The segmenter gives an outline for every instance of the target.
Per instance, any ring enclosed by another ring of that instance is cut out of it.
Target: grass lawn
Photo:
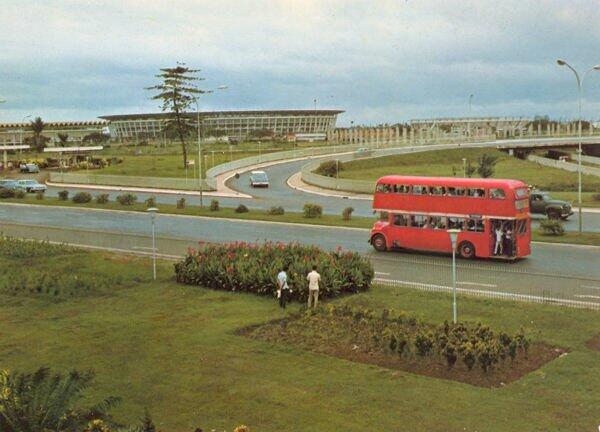
[[[376,180],[382,176],[391,174],[406,175],[439,176],[463,176],[463,157],[472,162],[473,167],[477,165],[477,159],[484,154],[491,154],[498,157],[494,177],[499,178],[519,179],[526,183],[547,191],[577,191],[577,173],[572,173],[555,168],[546,167],[527,161],[518,159],[498,150],[486,149],[457,149],[390,156],[383,158],[367,159],[354,161],[343,164],[344,170],[339,172],[341,178],[365,180]],[[600,191],[600,178],[595,176],[583,175],[583,190],[590,193],[586,194],[584,204],[600,204],[592,200],[592,193]]]
[[[134,423],[148,408],[160,429],[166,432],[190,431],[197,427],[229,431],[242,422],[255,431],[425,431],[588,431],[597,429],[600,400],[600,352],[590,350],[584,344],[600,331],[600,316],[598,312],[459,297],[459,319],[480,322],[513,333],[521,327],[534,339],[569,349],[569,354],[502,388],[490,389],[347,361],[290,347],[250,339],[234,334],[238,328],[285,316],[274,299],[202,289],[173,283],[171,263],[159,262],[159,281],[149,282],[150,260],[98,253],[85,252],[75,256],[16,259],[0,258],[1,265],[20,270],[44,265],[62,272],[72,262],[71,272],[119,273],[127,283],[108,291],[58,301],[41,296],[0,296],[0,368],[32,370],[45,364],[59,370],[94,368],[98,376],[89,396],[95,400],[108,395],[120,395],[124,402],[113,412],[118,420]],[[409,312],[433,324],[451,318],[450,296],[394,288],[374,287],[371,292],[336,300],[375,309],[392,308]]]
[[[287,212],[283,215],[270,215],[261,210],[250,210],[246,213],[236,213],[234,208],[226,207],[221,207],[219,211],[210,211],[209,206],[210,198],[207,198],[205,207],[191,206],[181,209],[172,204],[160,204],[160,213],[248,220],[257,220],[271,222],[279,222],[368,229],[372,228],[376,217],[366,217],[354,216],[346,222],[340,215],[323,214],[321,218],[305,218],[302,213]],[[5,202],[72,207],[97,208],[108,210],[145,212],[147,208],[146,203],[139,203],[129,206],[124,206],[114,201],[104,204],[98,204],[93,201],[89,203],[81,204],[74,203],[70,200],[64,201],[54,197],[46,197],[42,200],[39,200],[29,194],[25,199],[1,199],[0,203]],[[562,236],[544,235],[534,230],[532,240],[541,242],[560,243],[567,243],[587,245],[600,245],[600,233],[586,232],[581,235],[571,232],[567,232]],[[188,201],[197,201],[196,197],[189,197]]]

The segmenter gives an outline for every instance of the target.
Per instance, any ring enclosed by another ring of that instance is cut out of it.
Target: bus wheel
[[[386,241],[383,235],[379,234],[377,234],[372,238],[371,242],[375,250],[382,252],[386,251],[387,249]]]
[[[464,242],[459,245],[458,249],[459,253],[462,258],[469,259],[474,258],[475,254],[475,248],[472,243],[468,242]]]

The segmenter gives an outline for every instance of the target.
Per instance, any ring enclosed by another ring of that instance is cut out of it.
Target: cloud
[[[534,115],[575,116],[575,80],[569,70],[554,65],[557,57],[565,57],[580,70],[600,62],[598,48],[600,41],[600,9],[595,1],[428,1],[406,0],[351,1],[335,0],[225,0],[217,1],[179,0],[175,2],[151,0],[64,1],[5,0],[0,18],[2,54],[0,61],[0,95],[9,101],[0,109],[0,119],[17,120],[30,113],[53,119],[81,119],[109,113],[158,109],[143,87],[153,84],[157,69],[181,61],[202,69],[208,88],[228,83],[228,91],[210,96],[203,104],[207,109],[310,108],[315,97],[320,106],[347,109],[341,122],[394,122],[416,117],[468,114],[468,94],[474,94],[474,105],[484,115]],[[597,103],[600,99],[600,74],[587,78],[585,113],[598,119]]]

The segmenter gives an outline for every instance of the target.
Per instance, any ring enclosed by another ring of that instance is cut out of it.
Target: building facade
[[[66,122],[47,122],[42,132],[43,136],[50,138],[48,145],[51,146],[60,142],[59,134],[63,135],[67,135],[67,143],[72,144],[81,143],[84,137],[92,134],[101,133],[105,133],[108,125],[107,121],[70,121]],[[33,133],[30,123],[0,123],[0,145],[22,145],[26,138],[32,137]]]
[[[261,110],[259,111],[227,111],[205,112],[200,113],[200,120],[204,129],[210,131],[216,131],[230,139],[243,140],[256,131],[267,130],[279,136],[287,136],[295,134],[321,134],[325,136],[335,129],[337,117],[343,110]],[[166,113],[149,113],[147,114],[133,114],[101,116],[100,118],[109,122],[109,129],[112,138],[123,140],[146,138],[161,139],[166,121],[170,115]],[[185,113],[189,123],[194,125],[198,120],[198,113]]]

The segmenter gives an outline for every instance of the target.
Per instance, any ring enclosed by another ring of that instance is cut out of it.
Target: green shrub
[[[596,193],[592,195],[592,199],[595,201],[600,201],[600,193]]]
[[[239,204],[237,208],[235,210],[236,213],[245,213],[249,212],[249,209],[243,204]]]
[[[547,235],[560,236],[564,235],[565,232],[563,224],[560,220],[548,219],[540,221],[540,228],[543,233]]]
[[[334,177],[338,174],[338,170],[341,171],[344,169],[343,163],[335,160],[329,160],[322,162],[319,166],[315,171],[315,173],[321,175],[330,177]]]
[[[283,207],[281,206],[272,206],[267,212],[268,215],[284,215],[285,213],[285,211]]]
[[[352,207],[346,207],[342,212],[342,216],[343,220],[347,221],[351,219],[351,216],[354,210]]]
[[[305,277],[311,270],[313,264],[318,266],[321,275],[320,296],[327,298],[349,293],[358,293],[369,289],[374,273],[371,263],[359,254],[354,252],[344,252],[339,249],[332,252],[326,252],[315,246],[306,246],[294,243],[287,244],[270,242],[255,244],[241,242],[230,244],[209,244],[196,251],[191,249],[185,259],[175,265],[176,280],[181,283],[196,285],[217,289],[273,296],[277,289],[276,277],[282,267],[288,266],[288,282],[292,290],[291,297],[295,300],[306,301],[308,296]]]
[[[210,211],[219,211],[220,209],[219,205],[219,201],[215,199],[212,199],[210,203],[210,208],[209,206]]]
[[[20,189],[16,189],[14,192],[14,198],[22,199],[26,196],[26,192],[24,190]]]
[[[145,200],[146,207],[149,208],[156,207],[156,199],[153,195]]]
[[[91,202],[92,198],[91,194],[86,192],[78,192],[72,197],[72,201],[75,203],[87,203]]]
[[[36,192],[36,199],[39,200],[44,200],[45,196],[44,192],[43,191],[40,191]]]
[[[181,197],[181,198],[177,200],[176,205],[177,208],[180,209],[184,209],[186,206],[186,199],[183,197]]]
[[[13,198],[14,198],[15,195],[13,190],[5,188],[0,188],[0,199]]]
[[[63,190],[58,192],[58,196],[59,200],[66,201],[68,200],[69,195],[69,191],[67,190]]]
[[[320,218],[322,215],[322,206],[315,204],[305,204],[303,208],[303,213],[305,218]]]
[[[116,197],[117,202],[122,205],[125,206],[130,206],[136,203],[137,201],[137,196],[133,194],[129,193],[125,193],[120,195]]]
[[[96,203],[99,204],[105,204],[109,202],[109,194],[104,193],[96,196]]]
[[[83,253],[83,251],[74,248],[70,246],[58,244],[53,244],[46,241],[41,241],[27,240],[4,236],[0,236],[0,256],[10,258],[27,258],[55,256],[60,255],[76,253],[76,252]]]

